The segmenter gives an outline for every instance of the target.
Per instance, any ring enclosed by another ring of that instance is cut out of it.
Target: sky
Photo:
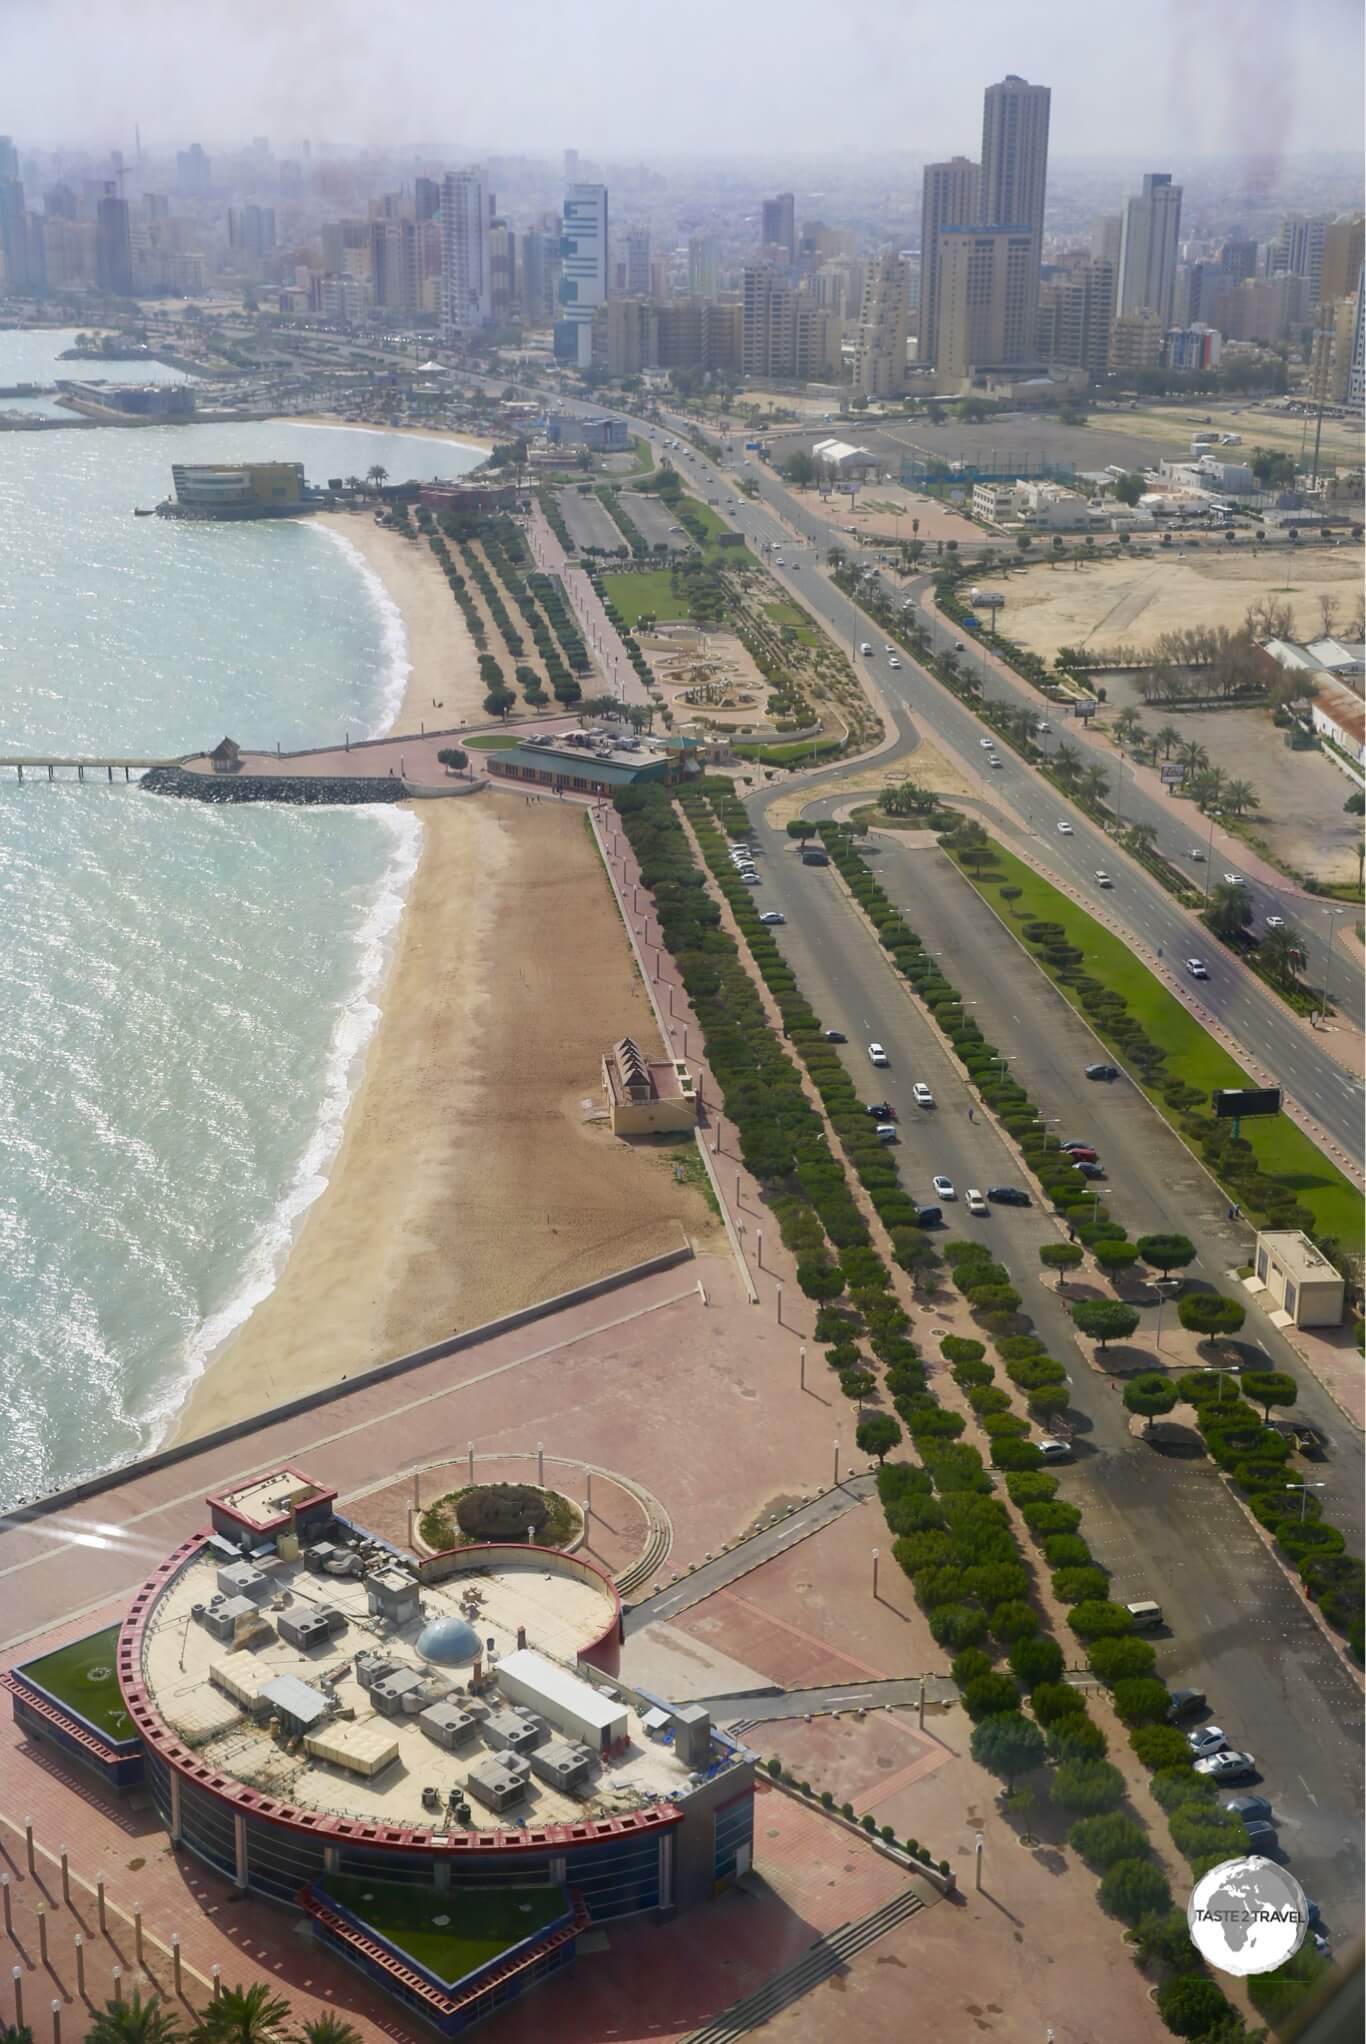
[[[919,156],[978,151],[983,86],[1011,71],[1052,86],[1052,156],[1286,155],[1363,147],[1363,10],[1356,0],[1054,0],[1045,8],[1010,0],[935,0],[519,0],[85,0],[0,0],[0,126],[23,146],[127,146],[140,123],[144,145],[227,144],[260,133],[284,156],[304,137],[369,145],[457,144],[473,150],[553,156],[569,145],[596,159],[903,150]]]

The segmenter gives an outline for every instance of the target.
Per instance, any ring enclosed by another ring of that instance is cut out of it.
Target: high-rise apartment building
[[[1326,305],[1341,301],[1353,294],[1366,250],[1366,221],[1359,217],[1327,223],[1323,233],[1320,284],[1320,302]]]
[[[763,246],[786,251],[786,260],[789,265],[795,260],[797,244],[795,221],[795,195],[788,191],[762,203],[761,224],[761,241]]]
[[[1317,304],[1320,298],[1325,232],[1329,224],[1325,219],[1291,215],[1283,221],[1276,241],[1269,251],[1269,274],[1288,273],[1308,279],[1309,304]]]
[[[978,221],[984,228],[1000,231],[1028,228],[1032,239],[1033,256],[1031,274],[1026,281],[1021,344],[1027,353],[1032,350],[1038,295],[1046,188],[1051,94],[1049,87],[1032,85],[1012,73],[1002,81],[987,88],[984,101]],[[1026,359],[1012,355],[1002,359],[1009,361]]]
[[[1346,384],[1346,401],[1359,411],[1366,402],[1366,327],[1362,318],[1366,309],[1366,283],[1359,269],[1355,299],[1355,312]]]
[[[128,203],[117,195],[114,185],[109,183],[96,208],[96,287],[112,295],[130,297],[134,294],[131,229]]]
[[[475,167],[446,174],[442,182],[441,203],[442,282],[442,329],[449,335],[469,334],[487,323],[490,317],[487,239],[487,202],[482,169]]]
[[[488,234],[490,292],[491,315],[495,323],[503,323],[509,319],[518,301],[516,250],[516,233],[501,217],[491,223]]]
[[[229,246],[253,266],[276,247],[276,225],[274,209],[257,205],[228,209],[228,232]]]
[[[555,333],[556,358],[582,370],[592,366],[593,316],[597,308],[607,302],[608,194],[605,184],[580,182],[569,187],[564,200],[560,287],[560,314]]]
[[[558,316],[560,268],[561,259],[559,223],[553,215],[545,215],[541,222],[522,235],[520,253],[520,297],[524,316],[531,326],[553,325]]]
[[[323,273],[330,274],[368,277],[370,273],[371,251],[371,221],[352,218],[325,222],[320,229],[320,239]]]
[[[373,305],[400,313],[413,314],[422,308],[422,269],[419,233],[415,220],[396,218],[377,218],[369,222],[370,276]]]
[[[941,377],[961,384],[976,369],[1017,364],[1033,359],[1038,311],[1039,278],[1034,232],[1027,224],[1017,228],[964,226],[944,229],[939,236],[939,303],[934,358]]]
[[[1119,268],[1118,309],[1122,317],[1145,311],[1153,312],[1165,327],[1171,324],[1175,278],[1179,251],[1182,187],[1173,184],[1170,173],[1145,174],[1141,193],[1128,201],[1124,215]]]
[[[1122,373],[1155,368],[1161,366],[1167,330],[1155,313],[1145,309],[1135,313],[1117,315],[1113,323],[1110,361],[1112,370]]]
[[[211,161],[200,144],[194,143],[188,149],[177,154],[177,190],[181,196],[189,198],[206,198],[212,190]]]
[[[1103,380],[1109,365],[1115,298],[1115,265],[1107,260],[1076,263],[1070,270],[1041,284],[1035,348],[1043,361],[1063,368],[1083,369],[1091,381]]]
[[[1122,214],[1103,214],[1095,217],[1090,232],[1089,249],[1093,261],[1113,263],[1117,274],[1120,260],[1123,218]]]
[[[0,255],[3,259],[4,288],[12,295],[19,295],[30,289],[30,247],[24,189],[17,177],[0,179]]]
[[[741,301],[741,366],[744,374],[763,380],[788,382],[826,379],[839,367],[843,322],[830,310],[817,304],[810,295],[793,287],[772,263],[753,263],[744,268]]]
[[[650,228],[637,226],[629,231],[626,238],[625,271],[625,290],[632,295],[649,295],[651,288]]]
[[[421,223],[438,218],[440,207],[440,184],[438,180],[427,176],[417,176],[414,185],[414,209],[417,222]]]
[[[9,135],[0,135],[0,184],[19,180],[19,161],[17,149]]]
[[[719,269],[717,245],[713,239],[704,235],[690,237],[688,245],[688,289],[690,295],[705,298],[716,297],[719,287]]]
[[[928,164],[923,172],[918,363],[935,365],[940,297],[939,268],[939,238],[944,228],[976,224],[979,218],[980,165],[960,155],[947,161]]]
[[[904,395],[907,377],[908,315],[906,265],[903,257],[888,251],[866,268],[853,360],[853,387],[856,394],[877,399]]]

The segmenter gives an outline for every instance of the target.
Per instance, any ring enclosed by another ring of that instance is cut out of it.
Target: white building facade
[[[448,173],[442,182],[440,215],[442,260],[441,295],[442,327],[449,336],[473,332],[487,323],[491,315],[487,238],[488,212],[484,175],[479,168]]]

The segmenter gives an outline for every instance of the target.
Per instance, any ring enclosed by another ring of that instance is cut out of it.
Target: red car
[[[1074,1144],[1067,1146],[1066,1155],[1074,1162],[1083,1162],[1094,1163],[1099,1161],[1097,1151],[1093,1148],[1087,1146]]]

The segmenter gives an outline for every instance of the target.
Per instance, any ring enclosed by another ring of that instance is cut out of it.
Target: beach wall
[[[403,801],[409,792],[400,779],[369,777],[210,775],[190,773],[178,767],[156,767],[144,775],[139,785],[149,792],[212,803],[256,802],[331,805]]]

